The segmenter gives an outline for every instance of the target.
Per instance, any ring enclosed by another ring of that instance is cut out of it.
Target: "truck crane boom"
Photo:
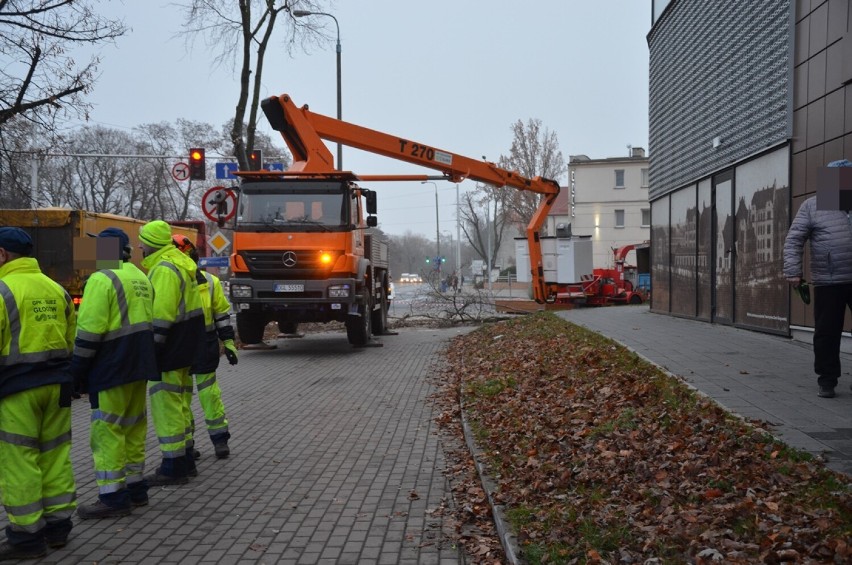
[[[333,156],[322,140],[326,140],[439,171],[452,183],[470,179],[499,187],[508,186],[520,190],[541,194],[543,198],[526,228],[534,299],[539,303],[551,301],[557,291],[545,282],[540,241],[540,231],[561,188],[556,181],[540,177],[527,178],[514,171],[505,170],[490,162],[473,159],[425,144],[363,127],[310,111],[307,105],[298,108],[288,94],[262,100],[261,106],[271,126],[281,134],[293,156],[293,163],[286,173],[297,175],[327,174],[334,172]],[[354,175],[361,180],[426,180],[426,175],[410,176]]]

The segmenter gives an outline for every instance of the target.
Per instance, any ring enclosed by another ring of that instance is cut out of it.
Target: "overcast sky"
[[[338,0],[328,9],[339,21],[342,50],[342,95],[343,120],[474,158],[495,161],[510,151],[513,122],[537,118],[556,134],[566,163],[570,154],[585,154],[595,159],[629,154],[627,145],[647,148],[648,52],[645,37],[650,27],[651,0],[346,0]],[[229,66],[215,67],[202,42],[188,49],[181,35],[181,12],[166,0],[110,0],[104,7],[132,28],[128,35],[101,49],[101,75],[89,100],[94,104],[90,122],[128,130],[142,124],[183,118],[211,123],[218,128],[232,116],[238,93],[237,76]],[[290,94],[297,105],[309,104],[314,112],[336,116],[336,66],[335,39],[307,53],[269,53],[264,70],[264,95]],[[379,226],[388,233],[401,234],[409,230],[435,239],[435,186],[415,183],[374,183],[379,199]],[[358,174],[439,173],[344,147],[343,167]],[[440,180],[438,184],[440,232],[456,234],[455,185]],[[327,25],[330,38],[336,35],[333,19],[317,16]],[[473,181],[461,183],[462,192],[473,187]],[[279,136],[264,123],[266,132]],[[336,157],[336,144],[328,145]]]

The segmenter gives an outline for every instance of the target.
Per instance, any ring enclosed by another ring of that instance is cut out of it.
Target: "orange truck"
[[[381,181],[419,181],[440,178],[456,183],[468,178],[500,187],[506,186],[543,195],[540,205],[527,228],[535,300],[544,302],[557,292],[543,281],[539,233],[558,192],[558,182],[538,177],[530,179],[486,161],[478,161],[421,143],[366,128],[309,111],[307,106],[297,107],[287,94],[266,99],[260,104],[271,126],[282,135],[294,158],[287,172],[249,171],[235,173],[241,178],[240,185],[215,196],[215,202],[223,202],[235,194],[230,288],[231,300],[236,311],[238,335],[245,344],[261,342],[266,324],[276,322],[283,333],[293,333],[300,322],[344,321],[350,343],[359,346],[386,330],[390,280],[386,244],[368,229],[377,225],[376,193],[360,184]],[[444,177],[421,175],[367,175],[335,170],[332,156],[323,139],[440,171]],[[221,209],[220,227],[225,225],[226,210]]]
[[[34,256],[38,261],[42,271],[65,288],[76,304],[80,303],[86,279],[97,269],[95,240],[89,237],[87,233],[97,233],[108,227],[117,227],[128,233],[133,251],[130,260],[140,267],[142,257],[139,249],[138,230],[146,221],[118,215],[61,208],[41,208],[37,209],[0,209],[0,226],[20,227],[29,233],[34,243]],[[175,222],[183,225],[173,225],[173,232],[185,235],[197,243],[200,254],[206,255],[206,241],[203,221]]]

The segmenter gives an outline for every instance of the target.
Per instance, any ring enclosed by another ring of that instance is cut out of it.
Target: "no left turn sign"
[[[184,181],[188,179],[190,175],[190,168],[188,164],[183,162],[177,162],[173,167],[171,172],[174,179],[179,182]]]

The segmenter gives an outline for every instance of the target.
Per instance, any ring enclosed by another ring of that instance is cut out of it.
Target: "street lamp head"
[[[291,12],[294,17],[303,17],[307,16],[314,15],[314,12],[305,10],[294,10]]]

